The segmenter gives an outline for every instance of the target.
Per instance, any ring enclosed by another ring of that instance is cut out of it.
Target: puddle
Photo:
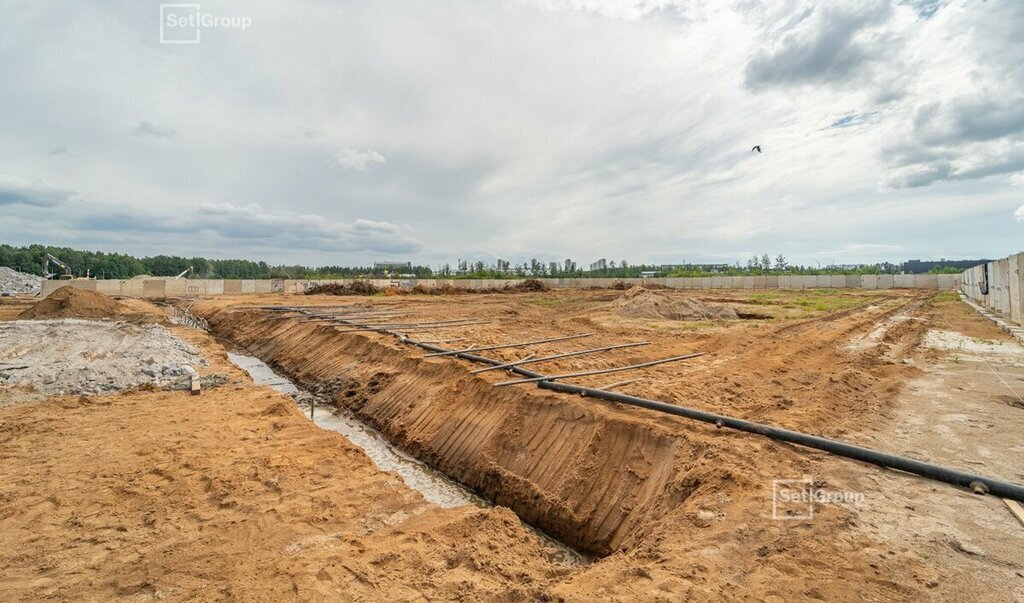
[[[407,486],[420,492],[426,500],[439,506],[449,508],[467,505],[486,507],[493,506],[490,502],[415,458],[395,448],[375,429],[358,419],[332,407],[324,405],[312,394],[299,388],[287,378],[278,374],[264,362],[252,356],[228,351],[228,359],[248,373],[256,384],[270,386],[293,397],[306,416],[310,417],[310,406],[314,401],[312,421],[320,428],[338,432],[364,451],[371,460],[382,470],[398,474]],[[528,524],[523,524],[540,538],[546,549],[546,556],[549,561],[575,566],[589,563],[591,559],[555,540]]]

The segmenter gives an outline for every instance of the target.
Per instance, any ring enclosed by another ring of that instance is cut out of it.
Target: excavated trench
[[[450,359],[426,359],[391,339],[358,333],[339,333],[331,327],[291,319],[277,320],[256,309],[218,309],[205,316],[213,333],[238,345],[302,387],[371,425],[401,450],[469,488],[487,500],[508,507],[525,521],[575,549],[600,556],[632,548],[647,535],[658,518],[679,508],[714,473],[715,455],[708,445],[649,421],[607,412],[590,401],[515,388],[496,388]]]

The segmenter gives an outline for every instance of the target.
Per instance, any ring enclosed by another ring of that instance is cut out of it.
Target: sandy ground
[[[381,335],[339,332],[333,325],[275,319],[252,307],[264,303],[387,305],[422,321],[475,317],[491,323],[421,332],[420,338],[480,345],[591,331],[592,337],[532,348],[538,355],[647,339],[653,345],[530,366],[543,373],[602,368],[695,351],[708,354],[692,361],[644,369],[621,391],[849,440],[1019,482],[1023,412],[1009,397],[1024,377],[1007,338],[964,306],[921,292],[715,292],[703,301],[735,304],[739,312],[773,319],[682,322],[623,317],[607,308],[620,292],[598,291],[422,298],[240,297],[197,303],[217,334],[229,338],[306,386],[320,390],[371,423],[403,448],[506,507],[442,509],[430,504],[341,438],[310,425],[287,397],[254,386],[225,360],[222,347],[200,331],[171,327],[205,354],[212,370],[233,376],[228,384],[195,397],[175,392],[143,392],[27,403],[0,409],[0,591],[7,599],[70,598],[266,599],[347,597],[353,599],[708,599],[947,600],[983,596],[992,600],[1020,600],[1024,581],[1024,529],[997,499],[766,440],[631,408],[519,386],[496,389],[489,384],[508,378],[498,370],[472,377],[464,360],[423,358],[423,353]],[[806,477],[823,489],[861,494],[856,503],[816,505],[812,519],[772,519],[772,480]],[[515,514],[602,558],[582,568],[553,563]],[[626,378],[608,375],[573,380],[594,386]],[[520,350],[497,350],[492,356],[511,361],[526,354]],[[969,360],[949,342],[977,347]]]

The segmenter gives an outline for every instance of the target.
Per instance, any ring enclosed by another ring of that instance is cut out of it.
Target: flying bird
[[[755,151],[759,153],[762,153],[762,150],[760,145],[756,145],[752,148],[751,153],[752,153]]]

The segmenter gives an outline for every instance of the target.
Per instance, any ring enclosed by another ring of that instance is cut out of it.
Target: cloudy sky
[[[161,44],[160,3],[135,0],[76,1],[4,0],[0,13],[0,242],[57,244],[111,251],[248,258],[312,265],[406,259],[434,265],[459,259],[626,259],[631,262],[744,261],[753,253],[781,254],[801,263],[1003,256],[1024,249],[1024,2],[1005,0],[804,1],[800,0],[553,0],[200,2],[199,13],[222,22],[201,27],[199,44]],[[189,27],[171,28],[165,17],[165,40],[191,36]]]

